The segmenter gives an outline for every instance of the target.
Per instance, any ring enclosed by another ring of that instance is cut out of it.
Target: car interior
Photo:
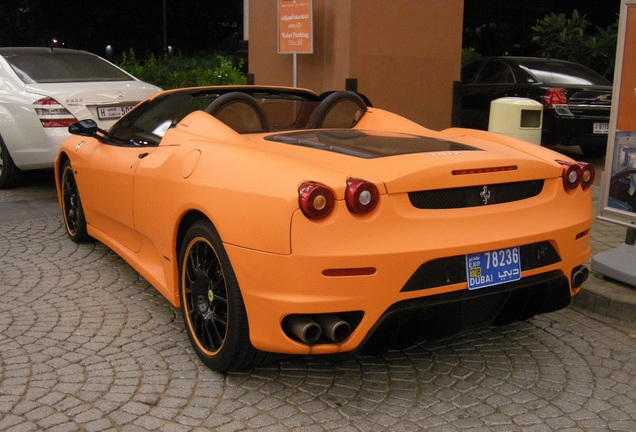
[[[193,94],[181,92],[169,93],[146,102],[121,120],[109,131],[107,140],[108,144],[127,146],[157,146],[166,132],[190,113],[199,110],[207,112],[240,134],[261,133],[299,129],[352,128],[359,122],[371,104],[365,97],[350,91],[342,91],[326,92],[313,100],[295,95],[281,94],[273,94],[265,92],[251,94],[241,91],[232,91],[224,94],[212,93]]]

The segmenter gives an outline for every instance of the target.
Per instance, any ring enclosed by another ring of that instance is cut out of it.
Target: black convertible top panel
[[[265,137],[266,140],[338,153],[367,159],[418,153],[453,151],[472,151],[480,149],[474,147],[450,141],[428,137],[408,134],[365,131],[348,129],[329,129],[327,130],[312,130],[272,135]]]

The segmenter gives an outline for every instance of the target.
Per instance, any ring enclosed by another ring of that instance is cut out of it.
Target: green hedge
[[[141,80],[158,86],[164,89],[168,89],[209,85],[235,85],[246,84],[247,80],[245,74],[241,72],[242,60],[236,65],[231,57],[216,55],[198,58],[162,56],[158,58],[152,55],[146,60],[142,62],[137,59],[133,50],[123,54],[122,59],[118,66]]]

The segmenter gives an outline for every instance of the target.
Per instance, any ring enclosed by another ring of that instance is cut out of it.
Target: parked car
[[[519,97],[532,99],[543,104],[543,124],[541,136],[542,144],[548,146],[559,144],[567,146],[579,145],[584,154],[593,157],[603,157],[606,151],[612,91],[612,83],[601,75],[581,65],[563,60],[526,57],[494,57],[483,59],[465,66],[461,72],[462,89],[461,126],[487,130],[489,125],[490,103],[494,100],[504,97]]]
[[[0,189],[15,186],[20,182],[22,171],[52,167],[60,145],[69,136],[67,127],[79,119],[93,119],[103,128],[107,128],[140,101],[160,90],[157,86],[142,82],[100,57],[84,51],[52,48],[17,47],[13,48],[0,48],[0,135]]]
[[[310,90],[249,86],[180,89],[162,92],[137,105],[106,132],[90,119],[69,126],[73,135],[62,145],[55,165],[57,192],[68,235],[76,242],[97,239],[124,258],[175,307],[181,307],[185,328],[196,354],[207,366],[218,371],[248,369],[271,361],[274,353],[313,355],[353,352],[362,348],[369,353],[404,347],[435,332],[485,324],[501,325],[565,307],[586,280],[593,212],[590,187],[594,180],[594,168],[537,145],[498,134],[458,128],[435,132],[388,111],[368,106],[357,93],[338,91],[319,96]]]

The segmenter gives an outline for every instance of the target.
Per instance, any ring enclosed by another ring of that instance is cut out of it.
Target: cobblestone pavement
[[[218,374],[202,366],[191,349],[178,312],[118,256],[99,243],[78,245],[68,240],[59,216],[44,214],[40,219],[0,220],[0,431],[140,430],[185,431],[326,431],[636,431],[636,341],[630,335],[569,308],[509,326],[466,332],[381,356],[356,356],[336,362],[328,358],[290,357],[249,373]]]

